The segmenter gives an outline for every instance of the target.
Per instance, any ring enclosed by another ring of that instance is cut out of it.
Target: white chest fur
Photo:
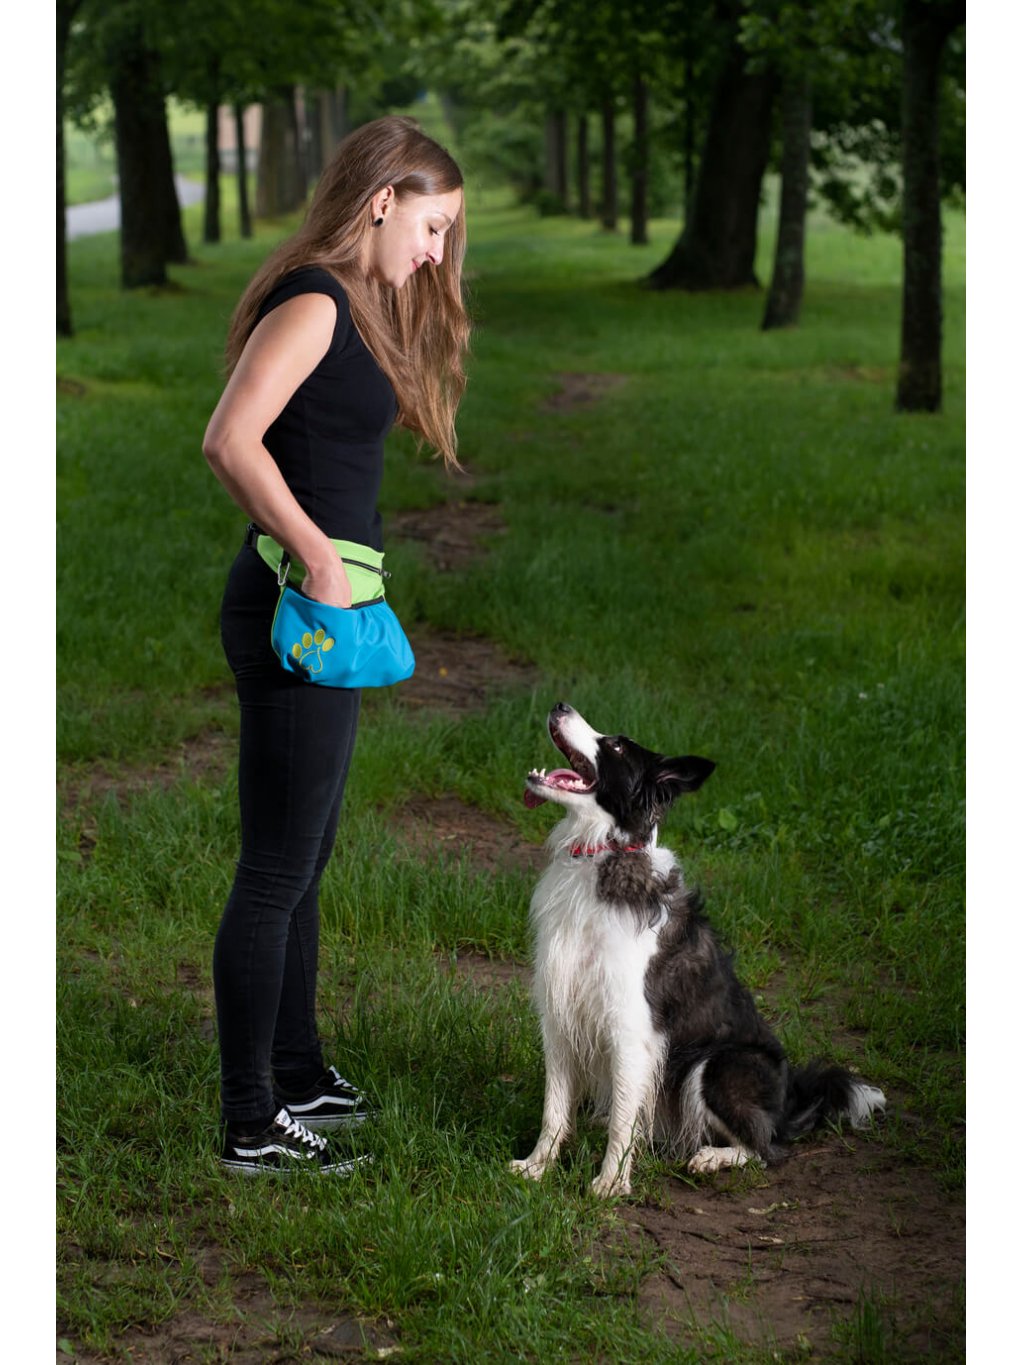
[[[565,1049],[576,1073],[603,1108],[619,1061],[630,1054],[643,1059],[643,1069],[660,1070],[664,1039],[655,1034],[650,1009],[644,993],[644,980],[649,962],[658,949],[659,924],[645,925],[627,908],[598,899],[596,859],[571,856],[559,852],[539,882],[530,907],[535,936],[535,1003],[542,1020],[546,1041]]]

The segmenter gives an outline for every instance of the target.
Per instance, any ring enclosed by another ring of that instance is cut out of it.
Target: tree
[[[738,0],[717,0],[715,11],[720,43],[724,49],[712,94],[703,149],[692,200],[683,232],[667,258],[647,278],[651,287],[695,290],[742,287],[757,283],[754,271],[760,191],[769,155],[776,80],[772,70],[750,70],[748,54],[741,40],[739,22],[742,13]]]
[[[609,232],[617,229],[618,210],[617,159],[615,133],[616,108],[613,95],[609,92],[604,96],[601,105],[602,149],[602,177],[601,226]]]
[[[245,106],[237,100],[233,106],[236,148],[236,182],[237,186],[240,238],[245,239],[252,237],[252,221],[249,200],[247,151],[245,125]]]
[[[861,231],[885,230],[902,233],[904,258],[900,367],[896,399],[898,409],[932,411],[941,405],[941,203],[962,201],[965,182],[964,139],[963,0],[820,0],[819,10],[832,12],[842,59],[830,62],[824,80],[819,50],[815,63],[816,134],[811,154],[816,188],[835,217]]]
[[[941,364],[942,327],[941,258],[940,87],[941,58],[951,34],[965,22],[965,0],[903,0],[902,15],[903,69],[902,96],[904,206],[903,210],[904,263],[900,362],[896,406],[903,411],[936,411],[941,407],[942,387]]]
[[[67,273],[65,147],[64,138],[66,62],[72,24],[82,0],[58,0],[56,29],[57,69],[56,94],[56,192],[57,264],[56,299],[56,328],[58,335],[71,336],[73,332]]]
[[[206,108],[205,142],[205,168],[206,190],[204,197],[204,218],[203,241],[207,244],[221,241],[220,188],[220,150],[219,146],[220,108],[219,104],[211,103]]]
[[[647,224],[648,202],[647,198],[649,151],[647,131],[649,88],[643,76],[638,72],[634,75],[632,95],[633,126],[634,136],[630,168],[631,194],[631,244],[644,245],[648,240]]]
[[[577,214],[584,219],[589,219],[592,211],[591,205],[589,152],[589,115],[585,112],[577,115],[576,125],[577,131],[576,144],[577,200]]]
[[[804,290],[804,252],[808,189],[812,102],[810,77],[806,73],[790,74],[784,79],[781,95],[782,136],[781,180],[778,229],[772,277],[761,323],[763,331],[793,325],[799,320]]]
[[[363,12],[363,0],[307,0],[299,10],[285,0],[178,0],[162,31],[161,51],[170,85],[179,98],[205,112],[207,129],[204,240],[212,243],[220,239],[220,194],[219,111],[222,105],[245,105],[265,101],[270,107],[268,145],[262,150],[259,180],[264,186],[258,210],[274,215],[297,208],[305,198],[304,146],[295,105],[295,87],[305,82],[331,82],[349,44],[345,30],[356,27]],[[239,141],[239,219],[242,236],[250,233],[244,138]]]
[[[546,119],[547,187],[564,209],[568,207],[566,178],[552,175],[567,140],[561,125],[568,109],[577,117],[578,208],[583,216],[589,215],[589,151],[586,119],[591,110],[600,111],[602,181],[599,219],[606,230],[616,231],[619,212],[619,144],[617,117],[621,101],[628,99],[634,133],[627,157],[630,186],[631,241],[640,244],[647,238],[649,148],[648,143],[648,113],[653,69],[658,63],[658,44],[651,39],[657,14],[645,0],[618,0],[615,4],[581,0],[512,0],[502,12],[497,32],[506,42],[513,38],[528,45],[536,91],[544,91],[548,109],[559,111]]]
[[[157,0],[89,0],[80,6],[70,29],[63,79],[66,107],[79,122],[87,120],[107,91],[113,103],[121,218],[120,244],[122,285],[127,288],[165,283],[167,262],[188,259],[175,185],[166,113],[166,84],[160,50],[162,12]]]
[[[564,107],[549,110],[545,120],[545,187],[550,197],[549,203],[563,212],[568,212],[568,132],[567,117]]]
[[[159,55],[147,39],[141,21],[136,21],[115,34],[111,45],[109,87],[113,103],[121,217],[120,237],[122,286],[129,288],[166,283],[166,263],[188,260],[175,184]]]
[[[262,107],[261,132],[257,176],[256,213],[258,217],[273,217],[292,212],[304,202],[306,191],[306,178],[296,99],[296,87],[286,86],[279,90],[275,98],[266,100]]]
[[[852,13],[865,0],[817,0],[813,3],[795,3],[791,0],[750,0],[750,9],[740,22],[742,42],[756,63],[775,72],[779,82],[781,123],[780,189],[777,236],[772,276],[761,324],[764,330],[794,325],[799,319],[804,289],[804,251],[809,184],[813,100],[815,87],[832,79],[837,61],[846,59],[840,29],[848,35]]]

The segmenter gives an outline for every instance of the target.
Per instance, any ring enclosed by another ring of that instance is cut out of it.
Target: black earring
[[[373,220],[372,226],[376,228],[381,226],[384,221],[383,215]]]

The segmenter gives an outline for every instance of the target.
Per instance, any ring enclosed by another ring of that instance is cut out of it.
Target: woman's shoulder
[[[348,299],[343,286],[331,272],[319,265],[307,265],[289,271],[269,290],[259,310],[261,316],[293,298],[310,293],[323,293],[333,298],[338,308],[339,321],[349,319]]]

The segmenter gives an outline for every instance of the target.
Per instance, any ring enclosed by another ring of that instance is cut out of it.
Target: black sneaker
[[[312,1089],[300,1095],[291,1095],[277,1087],[276,1098],[286,1107],[291,1116],[308,1129],[316,1131],[335,1129],[359,1125],[376,1112],[373,1106],[364,1095],[340,1075],[334,1067],[330,1067]]]
[[[345,1160],[334,1160],[328,1152],[326,1140],[317,1136],[301,1123],[296,1123],[286,1109],[282,1109],[268,1128],[254,1136],[233,1136],[230,1131],[226,1134],[221,1163],[224,1167],[249,1175],[268,1173],[290,1174],[295,1171],[308,1169],[322,1174],[349,1175],[360,1163],[371,1160],[368,1155]]]

